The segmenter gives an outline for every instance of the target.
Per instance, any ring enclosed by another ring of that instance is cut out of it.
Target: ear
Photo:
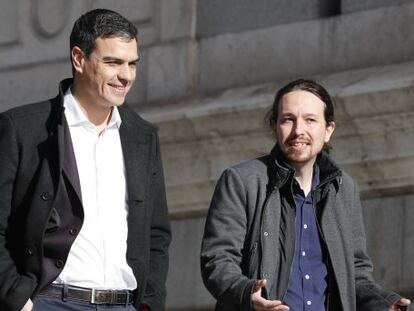
[[[326,126],[325,132],[326,131],[325,139],[325,143],[329,142],[330,138],[332,135],[335,129],[336,124],[334,123],[336,122],[332,121]]]
[[[71,51],[71,59],[73,67],[75,70],[75,72],[82,73],[86,57],[84,53],[78,46],[74,46]]]

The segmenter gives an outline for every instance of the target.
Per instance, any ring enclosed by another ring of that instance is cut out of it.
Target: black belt
[[[51,284],[42,290],[39,295],[65,299],[66,298],[70,298],[95,304],[120,305],[127,305],[133,303],[133,295],[131,291],[127,290],[107,290],[93,289],[74,286],[55,284]]]

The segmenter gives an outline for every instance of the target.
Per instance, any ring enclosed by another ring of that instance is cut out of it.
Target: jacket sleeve
[[[367,253],[365,233],[363,222],[361,204],[357,188],[358,187],[354,186],[353,222],[354,255],[356,298],[357,310],[364,311],[378,310],[379,311],[386,311],[401,298],[398,294],[392,292],[384,289],[374,281],[372,274],[373,268],[372,263]]]
[[[200,259],[202,276],[205,285],[210,292],[217,300],[218,304],[226,310],[252,310],[250,297],[256,280],[246,278],[242,273],[241,265],[242,259],[242,252],[247,228],[246,205],[246,197],[245,188],[239,175],[235,169],[230,168],[223,173],[216,186],[206,220],[204,234],[202,242]]]
[[[169,260],[168,249],[171,239],[171,232],[166,199],[165,185],[160,151],[158,134],[154,134],[155,138],[154,151],[153,149],[154,158],[154,162],[151,179],[150,190],[150,199],[152,203],[152,213],[150,229],[150,269],[143,300],[143,304],[148,305],[151,311],[162,311],[165,309],[166,289],[165,284],[168,271]]]
[[[19,311],[21,309],[32,294],[36,286],[34,279],[28,276],[20,274],[12,257],[8,248],[8,229],[9,219],[11,215],[13,195],[13,188],[18,167],[18,147],[16,133],[11,119],[6,114],[0,114],[0,310],[11,311]]]

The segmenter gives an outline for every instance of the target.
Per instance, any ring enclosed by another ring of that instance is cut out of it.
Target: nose
[[[304,122],[299,119],[297,119],[294,125],[293,130],[296,135],[300,135],[304,133],[304,126],[305,126]]]
[[[124,64],[120,69],[118,73],[118,77],[120,81],[127,82],[133,81],[135,78],[135,67],[129,66],[129,64]]]

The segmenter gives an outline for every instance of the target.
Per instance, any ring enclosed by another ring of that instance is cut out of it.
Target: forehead
[[[122,55],[130,57],[138,57],[138,48],[136,39],[127,39],[120,37],[98,37],[95,41],[95,46],[93,52],[98,54],[107,55],[121,56]]]
[[[296,90],[285,94],[281,99],[279,106],[279,114],[288,113],[292,113],[296,114],[301,113],[311,114],[322,115],[324,114],[325,104],[321,99],[312,93],[307,91],[301,90]]]

